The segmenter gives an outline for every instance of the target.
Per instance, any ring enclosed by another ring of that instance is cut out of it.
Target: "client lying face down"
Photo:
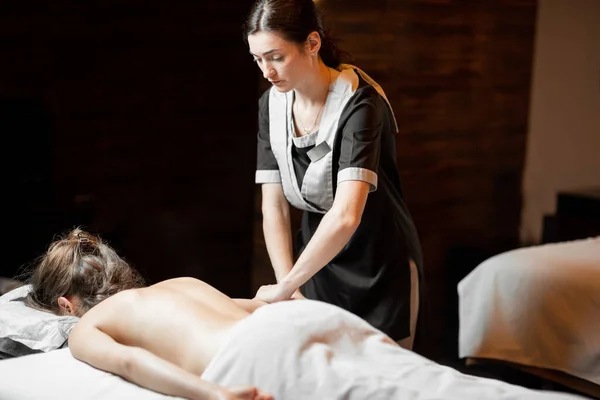
[[[64,238],[53,243],[35,271],[30,304],[56,313],[82,316],[69,336],[70,350],[74,357],[99,369],[110,372],[138,385],[164,394],[191,399],[273,399],[259,389],[266,390],[280,400],[326,399],[331,400],[398,399],[435,399],[462,400],[471,398],[484,399],[510,398],[515,400],[576,399],[565,394],[544,394],[493,380],[473,377],[442,366],[401,347],[389,337],[357,316],[337,306],[313,300],[296,300],[267,304],[254,300],[232,299],[200,280],[189,278],[176,278],[144,288],[138,274],[99,238],[77,229]]]
[[[117,255],[115,251],[99,238],[76,228],[63,238],[52,243],[38,264],[31,278],[32,290],[28,298],[28,305],[61,315],[73,315],[81,317],[69,336],[69,347],[74,357],[99,369],[116,374],[138,385],[164,394],[191,399],[271,399],[272,397],[251,386],[234,389],[227,389],[201,379],[200,375],[221,345],[228,331],[240,320],[248,316],[250,311],[264,303],[247,300],[233,300],[205,283],[191,278],[178,278],[145,287],[139,274]]]

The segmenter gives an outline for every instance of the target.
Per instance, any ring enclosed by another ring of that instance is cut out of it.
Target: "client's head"
[[[28,296],[27,301],[30,306],[48,311],[60,315],[68,315],[81,316],[90,309],[105,299],[123,290],[145,286],[140,274],[130,266],[108,245],[103,242],[100,237],[96,236],[77,228],[52,243],[37,264],[30,279],[32,289]]]

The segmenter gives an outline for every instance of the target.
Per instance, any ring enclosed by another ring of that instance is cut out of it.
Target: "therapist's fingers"
[[[292,296],[291,299],[296,300],[302,299],[306,299],[306,297],[299,291],[301,290],[296,290]]]
[[[277,285],[262,285],[258,290],[254,298],[254,299],[259,300],[269,303],[278,301],[279,289]]]

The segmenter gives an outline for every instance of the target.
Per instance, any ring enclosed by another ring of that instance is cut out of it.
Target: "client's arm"
[[[164,394],[182,397],[190,399],[207,399],[216,398],[217,386],[202,380],[197,376],[186,371],[167,361],[162,359],[143,349],[119,344],[109,336],[94,326],[78,324],[70,334],[69,347],[74,357],[97,368],[120,376],[129,381],[144,387]]]
[[[215,384],[203,380],[198,376],[188,372],[177,366],[141,348],[122,345],[96,327],[79,323],[70,334],[69,347],[74,357],[99,369],[112,373],[138,385],[163,394],[191,399],[214,400],[252,399],[253,400],[269,399],[272,397],[261,394],[257,389],[252,387],[229,391]]]

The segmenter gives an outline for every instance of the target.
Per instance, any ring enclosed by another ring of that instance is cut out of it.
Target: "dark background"
[[[202,0],[197,2],[112,0],[79,2],[60,0],[49,2],[0,2],[0,131],[2,135],[4,196],[6,207],[4,253],[0,275],[11,276],[44,250],[55,234],[78,224],[102,235],[152,282],[176,276],[197,276],[233,297],[251,297],[258,286],[273,279],[261,237],[259,192],[254,183],[257,100],[265,85],[242,40],[241,25],[251,1]],[[458,330],[456,283],[486,257],[518,246],[522,181],[527,131],[536,11],[536,1],[517,0],[497,2],[369,0],[321,0],[327,22],[356,63],[383,86],[395,110],[401,128],[397,149],[407,199],[422,241],[430,309],[428,339],[418,351],[434,359],[456,356]]]

